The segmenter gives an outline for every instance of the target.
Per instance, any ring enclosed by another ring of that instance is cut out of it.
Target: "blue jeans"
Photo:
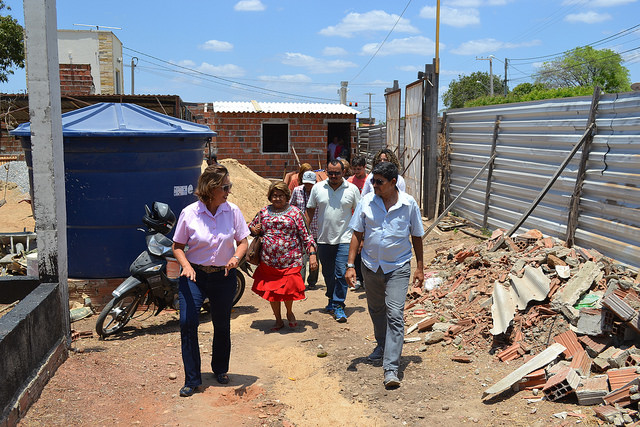
[[[231,346],[230,329],[230,319],[233,300],[237,285],[235,268],[229,271],[228,276],[224,277],[224,271],[211,273],[206,273],[196,269],[196,282],[192,281],[183,276],[179,279],[179,292],[180,324],[182,356],[185,374],[185,386],[195,387],[202,384],[201,373],[201,362],[198,338],[199,314],[204,300],[208,297],[211,309],[211,317],[214,329],[211,366],[213,373],[219,374],[228,372]]]
[[[376,273],[362,265],[368,309],[373,324],[375,338],[378,345],[384,348],[383,365],[383,370],[398,370],[404,339],[404,322],[403,318],[404,308],[411,272],[410,262],[406,262],[402,267],[385,274],[380,267]]]
[[[325,282],[327,288],[326,295],[329,300],[329,305],[345,308],[345,302],[348,286],[344,277],[348,258],[349,243],[342,243],[337,245],[323,244],[318,244],[318,255],[322,268],[322,272]]]

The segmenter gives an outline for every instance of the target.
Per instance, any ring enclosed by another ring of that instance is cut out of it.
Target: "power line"
[[[610,36],[591,43],[585,45],[580,47],[592,47],[596,45],[601,44],[612,39],[616,39],[622,37],[636,28],[640,27],[640,23]],[[549,58],[559,56],[565,54],[575,49],[572,49],[558,53],[534,57],[526,58],[509,58],[509,61],[526,61],[540,59]]]
[[[185,74],[210,77],[211,78],[235,85],[245,86],[254,89],[266,92],[273,94],[290,96],[305,99],[313,99],[327,101],[335,101],[334,99],[304,95],[302,95],[286,92],[274,90],[253,85],[222,77],[207,73],[184,66],[167,61],[149,54],[144,53],[128,47],[123,46],[123,48],[144,56],[151,58],[162,63],[165,63],[177,68],[186,70],[190,73],[181,72]],[[178,72],[180,71],[171,69],[172,72]]]
[[[362,68],[349,82],[353,81],[365,70],[375,57],[392,33],[397,25],[409,6],[413,0],[409,0],[408,2],[391,29],[384,39],[380,44],[377,49],[368,61]]]

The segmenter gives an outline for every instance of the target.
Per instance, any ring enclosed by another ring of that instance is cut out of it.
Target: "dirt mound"
[[[223,159],[218,162],[228,168],[233,187],[228,200],[238,205],[247,221],[251,221],[258,211],[269,203],[267,198],[267,194],[271,181],[261,177],[246,166],[233,159]]]

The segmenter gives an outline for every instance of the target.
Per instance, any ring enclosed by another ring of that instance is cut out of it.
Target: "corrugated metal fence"
[[[445,135],[451,147],[450,197],[455,198],[490,157],[494,140],[496,157],[488,187],[486,170],[453,209],[464,217],[481,226],[508,229],[520,219],[585,132],[591,104],[591,97],[579,97],[447,111],[444,118]],[[640,265],[640,93],[602,95],[597,105],[595,133],[589,154],[579,207],[575,244],[587,248],[593,248],[619,261],[636,267]],[[581,152],[578,152],[522,226],[516,233],[535,228],[546,234],[564,239],[567,231],[567,220],[571,197],[574,191]]]

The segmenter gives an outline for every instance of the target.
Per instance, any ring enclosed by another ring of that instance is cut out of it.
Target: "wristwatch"
[[[346,266],[347,269],[352,268],[356,269],[354,268],[356,268],[355,264],[353,264],[347,263]]]

